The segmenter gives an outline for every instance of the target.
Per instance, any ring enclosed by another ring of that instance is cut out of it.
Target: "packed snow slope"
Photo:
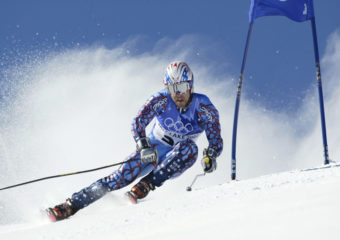
[[[70,219],[55,223],[50,223],[46,218],[37,215],[30,223],[4,225],[0,227],[0,238],[8,240],[15,239],[35,240],[52,239],[84,240],[103,239],[200,239],[299,239],[320,240],[318,239],[337,240],[340,236],[339,220],[340,216],[340,164],[332,164],[332,167],[323,167],[279,173],[241,181],[231,182],[205,188],[194,188],[192,192],[188,192],[179,187],[176,194],[170,195],[160,189],[152,193],[143,201],[136,205],[131,204],[123,198],[122,192],[111,193],[87,208],[79,212]],[[199,187],[199,182],[205,179],[199,179],[195,187]]]

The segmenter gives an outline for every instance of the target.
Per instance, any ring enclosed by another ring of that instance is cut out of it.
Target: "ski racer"
[[[198,156],[198,148],[194,141],[204,130],[210,146],[203,150],[202,164],[204,172],[211,173],[217,168],[216,159],[221,153],[223,148],[223,142],[220,132],[219,113],[207,96],[193,92],[194,76],[186,62],[174,61],[167,67],[164,79],[164,89],[150,97],[135,117],[132,124],[132,133],[136,143],[136,151],[128,157],[126,162],[110,175],[100,179],[72,195],[66,202],[46,210],[51,220],[56,221],[67,218],[102,197],[108,192],[123,188],[138,178],[142,179],[125,194],[135,204],[138,200],[146,197],[150,191],[160,187],[165,181],[178,177],[195,163]],[[155,117],[156,119],[150,134],[146,135],[145,128]]]

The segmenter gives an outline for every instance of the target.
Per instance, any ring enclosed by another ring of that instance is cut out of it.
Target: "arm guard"
[[[211,148],[215,150],[217,155],[216,157],[220,155],[223,149],[223,140],[221,136],[221,129],[219,121],[219,115],[218,111],[210,101],[206,104],[200,103],[199,114],[198,112],[201,122],[202,120],[203,125],[209,144],[209,148]]]
[[[167,102],[167,96],[160,93],[154,95],[150,98],[147,101],[142,107],[133,121],[131,130],[134,138],[137,142],[138,139],[146,137],[146,135],[145,130],[148,124],[152,121],[155,116],[160,114],[161,112],[165,110]]]

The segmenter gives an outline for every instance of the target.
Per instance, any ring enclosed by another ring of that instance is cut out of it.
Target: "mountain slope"
[[[112,193],[67,220],[55,223],[50,223],[41,216],[28,223],[5,225],[0,226],[0,239],[30,239],[34,240],[47,239],[102,239],[106,238],[115,239],[205,239],[209,238],[224,239],[338,239],[340,235],[338,224],[340,217],[340,164],[332,164],[331,167],[325,167],[274,174],[247,180],[227,183],[202,189],[195,189],[191,192],[186,192],[184,188],[175,193],[169,193],[161,189],[157,192],[153,192],[146,200],[136,205],[130,205],[122,196],[123,192]]]

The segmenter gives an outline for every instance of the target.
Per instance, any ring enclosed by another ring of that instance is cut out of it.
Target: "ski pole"
[[[204,172],[204,173],[196,175],[193,181],[190,186],[189,185],[186,189],[187,191],[191,191],[192,189],[193,184],[195,183],[198,177],[205,176],[206,172]]]
[[[108,165],[92,169],[81,171],[69,173],[62,174],[51,176],[46,177],[33,180],[17,184],[9,186],[2,188],[0,188],[0,191],[3,190],[20,186],[32,183],[49,179],[54,178],[69,176],[79,174],[95,171],[107,168],[112,167],[132,161],[133,160],[126,160],[128,161],[124,161]]]

